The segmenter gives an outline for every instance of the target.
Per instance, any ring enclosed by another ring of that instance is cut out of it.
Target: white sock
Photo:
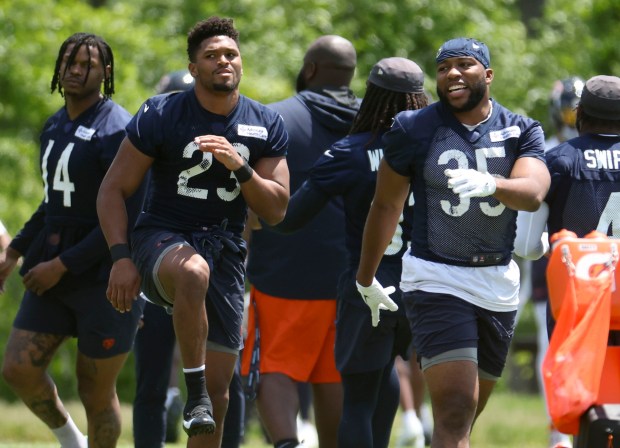
[[[52,431],[61,445],[62,448],[88,448],[87,438],[83,435],[72,419],[70,415],[68,415],[68,419],[65,425],[55,429],[52,429]]]

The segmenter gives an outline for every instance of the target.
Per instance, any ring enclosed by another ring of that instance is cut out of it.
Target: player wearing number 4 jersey
[[[237,32],[231,20],[213,17],[195,24],[187,37],[188,67],[196,82],[192,90],[155,96],[145,102],[127,127],[127,136],[101,187],[98,200],[99,216],[114,259],[108,290],[109,298],[119,311],[129,311],[140,288],[151,302],[172,308],[174,328],[180,348],[188,395],[184,411],[184,428],[189,435],[188,446],[220,447],[223,423],[228,404],[228,389],[242,344],[241,327],[243,313],[245,244],[242,236],[248,205],[265,221],[275,224],[283,218],[289,198],[288,170],[285,158],[288,140],[281,117],[275,112],[239,93],[242,68]],[[151,173],[147,204],[132,234],[131,252],[125,236],[127,227],[122,199],[132,192],[150,168]]]
[[[404,255],[401,288],[413,334],[413,340],[430,393],[434,418],[433,447],[468,447],[473,423],[483,409],[503,369],[513,333],[518,300],[519,270],[511,255],[515,233],[516,210],[537,210],[549,186],[549,174],[544,162],[544,135],[537,122],[512,113],[490,97],[489,88],[493,77],[487,45],[474,39],[459,38],[444,42],[437,55],[437,91],[440,101],[418,111],[400,112],[384,138],[384,157],[378,172],[377,187],[364,232],[362,252],[357,282],[379,301],[388,300],[381,287],[372,285],[378,263],[396,228],[404,202],[412,185],[415,194],[411,249]]]
[[[106,300],[106,289],[111,266],[110,255],[97,218],[95,202],[100,184],[116,153],[131,115],[109,98],[114,92],[114,62],[111,48],[100,36],[78,32],[66,40],[60,48],[51,87],[65,97],[65,105],[46,122],[40,138],[41,147],[40,164],[44,188],[43,200],[38,209],[12,241],[4,259],[0,261],[0,288],[20,256],[24,257],[21,272],[26,290],[7,343],[2,373],[8,384],[24,402],[54,433],[63,447],[87,447],[87,442],[68,415],[46,370],[58,348],[69,337],[77,337],[77,382],[88,423],[89,446],[114,447],[121,432],[121,415],[116,390],[116,379],[131,349],[144,302],[140,300],[129,313],[118,314]],[[128,202],[129,219],[133,223],[142,206],[143,187]]]

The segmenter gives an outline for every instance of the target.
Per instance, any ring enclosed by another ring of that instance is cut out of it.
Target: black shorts
[[[499,378],[504,368],[511,340],[514,334],[516,311],[506,312],[495,312],[484,309],[452,295],[426,292],[419,290],[402,294],[413,333],[413,344],[416,348],[418,359],[433,357],[449,351],[466,348],[473,348],[477,350],[478,367],[485,372]]]
[[[151,227],[135,229],[132,235],[132,257],[142,277],[141,291],[152,303],[166,307],[173,307],[173,301],[165,295],[157,277],[158,268],[164,256],[171,250],[179,246],[190,246],[208,262],[211,272],[206,300],[206,307],[209,324],[208,341],[222,346],[234,351],[240,350],[243,346],[241,330],[243,316],[245,285],[245,261],[246,249],[244,240],[240,237],[217,227],[193,232],[172,231]]]
[[[397,291],[390,296],[399,306],[399,310],[395,312],[384,310],[380,311],[380,321],[377,327],[372,326],[371,314],[370,310],[363,300],[356,287],[355,278],[356,270],[352,269],[347,270],[341,277],[339,282],[338,293],[335,351],[336,365],[341,374],[349,374],[367,372],[383,369],[397,354],[407,359],[410,351],[411,333],[407,318],[399,296],[398,284],[400,280],[400,268],[391,276],[384,274],[376,276],[383,286],[397,286]]]
[[[86,356],[98,359],[107,358],[129,352],[132,348],[137,329],[138,322],[143,312],[144,300],[140,298],[134,302],[130,312],[122,313],[115,310],[106,298],[107,283],[100,283],[92,286],[77,288],[73,290],[68,289],[62,292],[47,292],[40,296],[26,290],[14,323],[14,328],[40,333],[47,333],[77,337],[77,345],[80,352]]]

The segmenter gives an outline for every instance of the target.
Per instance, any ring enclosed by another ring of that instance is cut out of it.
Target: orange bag
[[[593,240],[571,238],[566,241],[560,240],[554,247],[552,254],[556,259],[556,270],[551,269],[547,270],[549,283],[565,282],[562,288],[563,296],[553,295],[550,287],[550,299],[557,310],[560,303],[557,320],[542,367],[546,398],[550,416],[556,428],[563,433],[574,434],[579,433],[579,420],[583,413],[596,401],[599,391],[609,332],[611,313],[611,292],[617,255],[608,252],[607,263],[592,263],[583,267],[584,263],[589,263],[588,258],[577,250],[577,244],[589,243],[590,249],[587,255],[592,255]],[[557,267],[558,256],[565,266],[563,274]],[[609,241],[602,246],[609,250]],[[580,259],[583,255],[584,259],[580,267]],[[602,257],[595,257],[598,261]]]

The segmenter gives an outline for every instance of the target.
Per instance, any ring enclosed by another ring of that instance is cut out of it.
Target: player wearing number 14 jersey
[[[109,98],[114,92],[113,57],[111,48],[100,36],[84,33],[77,33],[67,38],[60,48],[52,82],[52,93],[56,90],[65,98],[65,105],[46,122],[40,138],[40,165],[43,182],[43,199],[38,209],[12,241],[4,259],[0,258],[0,288],[19,257],[24,256],[21,272],[26,289],[7,344],[3,368],[4,377],[19,397],[54,433],[62,446],[87,447],[87,442],[68,415],[46,370],[58,348],[69,337],[77,337],[77,379],[88,422],[88,443],[92,446],[115,446],[121,431],[121,421],[115,385],[117,376],[131,349],[144,303],[141,299],[129,313],[118,314],[106,299],[106,289],[112,262],[99,224],[95,205],[99,187],[125,135],[124,129],[132,115]],[[133,222],[141,209],[144,189],[140,187],[127,203],[129,221]]]

